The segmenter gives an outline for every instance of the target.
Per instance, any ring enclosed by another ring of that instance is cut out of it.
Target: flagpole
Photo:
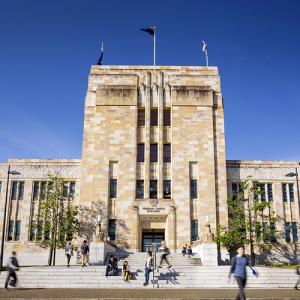
[[[157,27],[154,26],[154,67],[155,65],[155,34],[156,30],[155,29]]]
[[[208,60],[207,49],[206,51],[206,56],[207,68],[208,66]]]

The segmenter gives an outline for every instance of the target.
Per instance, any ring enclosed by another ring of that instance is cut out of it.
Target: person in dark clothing
[[[13,279],[10,285],[15,286],[16,286],[17,282],[17,279],[16,272],[19,268],[18,266],[18,262],[16,258],[16,252],[12,252],[12,256],[8,259],[7,266],[8,273],[7,278],[5,284],[4,292],[5,291],[9,291],[8,288],[9,281],[12,276]],[[13,281],[13,285],[12,283]]]
[[[117,258],[113,258],[115,257],[112,255],[111,255],[109,260],[108,263],[106,270],[106,274],[105,275],[107,278],[108,274],[108,270],[112,268],[115,270],[115,276],[119,275],[118,274]]]
[[[246,280],[247,276],[246,271],[246,266],[248,266],[252,269],[254,269],[252,265],[244,254],[244,246],[240,246],[237,250],[237,255],[231,259],[231,266],[228,278],[228,280],[226,281],[230,282],[231,273],[233,273],[233,272],[239,287],[239,293],[236,298],[236,300],[244,300],[246,299],[244,293],[244,288],[246,284]],[[255,274],[256,278],[259,275]]]
[[[300,261],[299,259],[296,271],[297,275],[300,275]],[[298,284],[300,283],[300,279],[298,279],[294,288],[294,289],[298,290]]]

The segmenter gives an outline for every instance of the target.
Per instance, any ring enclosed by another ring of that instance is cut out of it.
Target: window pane
[[[171,145],[169,144],[164,144],[163,147],[163,161],[164,163],[171,162]]]
[[[191,220],[191,237],[192,241],[196,241],[198,236],[198,220]]]
[[[29,237],[30,241],[33,241],[35,238],[35,233],[36,221],[32,221],[31,223],[30,238]]]
[[[261,196],[261,202],[262,202],[266,201],[265,192],[265,184],[261,184],[260,186],[261,190],[263,193]]]
[[[158,126],[158,111],[157,109],[153,109],[152,111],[151,109],[151,122],[150,126]]]
[[[157,162],[157,144],[150,144],[150,162]]]
[[[34,182],[34,189],[33,196],[33,200],[38,200],[39,188],[39,182]]]
[[[197,180],[191,180],[190,183],[190,190],[191,196],[190,194],[191,199],[196,199],[197,197]]]
[[[275,229],[276,231],[275,226],[275,224],[272,224],[271,227],[272,232],[273,230],[271,238],[271,242],[276,242],[276,234]]]
[[[73,182],[71,183],[70,194],[70,200],[74,200],[75,196],[75,183]]]
[[[110,238],[110,240],[115,240],[116,225],[116,221],[115,219],[111,219],[110,221],[109,219],[109,227],[108,234]]]
[[[40,240],[42,239],[43,231],[43,221],[40,221],[39,224],[39,229],[37,233],[37,239]]]
[[[139,109],[138,112],[138,126],[145,126],[145,110],[143,109]]]
[[[136,191],[136,198],[139,199],[143,199],[144,197],[144,180],[137,180]]]
[[[23,200],[24,196],[24,189],[25,183],[24,182],[20,182],[20,187],[19,196],[19,200]]]
[[[64,183],[63,188],[63,197],[65,197],[65,199],[68,195],[68,183]]]
[[[157,180],[150,180],[150,198],[153,199],[157,199]]]
[[[237,197],[237,184],[236,183],[232,183],[232,189],[233,199],[236,199]]]
[[[19,241],[20,239],[21,225],[21,221],[17,221],[16,236],[16,241]]]
[[[286,184],[282,184],[283,199],[284,202],[287,202],[287,197]]]
[[[45,199],[46,191],[46,182],[42,182],[41,185],[41,199],[44,200]]]
[[[263,222],[263,229],[264,231],[263,232],[265,236],[265,231],[267,227],[268,223],[267,222]],[[269,239],[266,237],[264,237],[264,241],[267,242]]]
[[[117,179],[111,179],[110,182],[110,198],[117,198]]]
[[[293,238],[293,242],[298,242],[297,229],[297,224],[296,222],[292,222],[292,226]]]
[[[170,110],[164,110],[163,113],[163,126],[171,126],[170,121],[171,121],[170,118]]]
[[[167,199],[169,198],[170,200],[171,196],[171,180],[164,180],[163,183],[163,198]]]
[[[268,184],[268,196],[269,202],[273,202],[273,197],[272,188],[272,184]]]
[[[138,144],[137,147],[137,162],[144,162],[144,144]]]
[[[2,182],[0,182],[0,194],[1,192],[2,186]]]
[[[51,224],[48,220],[45,225],[45,230],[44,228],[45,232],[45,238],[46,240],[50,239],[50,232]]]
[[[286,238],[286,242],[290,242],[291,241],[290,234],[289,222],[285,222],[285,226]]]
[[[16,200],[17,198],[17,190],[18,182],[13,182],[12,195],[12,200]]]
[[[242,188],[241,184],[239,184],[239,193],[243,194],[242,195],[243,198],[244,196],[244,192]]]
[[[6,240],[10,241],[13,240],[13,233],[14,221],[9,221],[9,226],[8,235],[8,239]]]
[[[52,196],[53,194],[53,182],[50,182],[48,185],[48,196]]]
[[[290,202],[294,202],[294,195],[293,184],[289,184],[289,188]]]

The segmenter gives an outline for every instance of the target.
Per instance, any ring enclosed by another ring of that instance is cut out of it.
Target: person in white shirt
[[[151,268],[153,264],[152,255],[152,251],[148,251],[147,254],[147,260],[145,266],[145,284],[144,282],[143,286],[147,286],[149,281],[149,276],[151,269]]]
[[[130,279],[129,277],[131,277],[130,271],[131,273],[131,267],[129,266],[127,261],[125,261],[123,267],[123,279],[124,281],[128,281],[128,277]]]

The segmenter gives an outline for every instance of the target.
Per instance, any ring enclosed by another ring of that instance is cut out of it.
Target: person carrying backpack
[[[86,243],[88,242],[85,240],[84,239],[83,244],[81,247],[82,261],[82,267],[87,267],[86,264],[88,258],[89,252],[89,247]]]
[[[165,242],[163,241],[161,241],[161,247],[159,249],[162,254],[161,253],[161,258],[160,265],[157,267],[162,268],[163,261],[165,260],[168,265],[168,268],[172,267],[172,266],[169,261],[168,262],[167,256],[169,253],[169,249],[165,246]]]
[[[17,279],[16,272],[19,268],[17,259],[16,258],[16,253],[14,250],[12,253],[12,256],[8,259],[7,264],[7,268],[8,272],[7,279],[6,279],[4,291],[9,291],[8,286],[10,278],[11,276],[12,278],[11,282],[10,280],[10,285],[15,287],[17,283]]]
[[[244,246],[239,246],[237,249],[237,255],[231,259],[231,266],[228,278],[228,280],[226,281],[230,282],[231,273],[235,272],[234,273],[234,275],[239,287],[239,293],[236,299],[237,300],[245,300],[244,289],[246,282],[247,275],[246,272],[246,266],[248,266],[252,269],[253,273],[257,278],[258,274],[251,264],[246,256],[245,257],[244,250]]]

